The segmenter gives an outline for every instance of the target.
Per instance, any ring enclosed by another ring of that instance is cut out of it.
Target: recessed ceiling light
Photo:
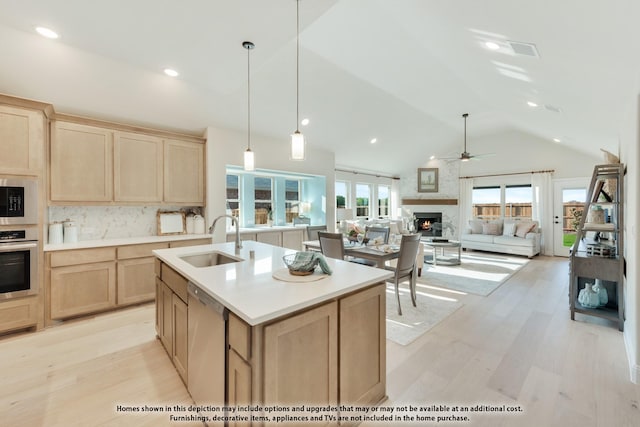
[[[173,77],[177,77],[179,74],[177,71],[169,68],[165,68],[167,69],[164,69],[164,73],[169,76]]]
[[[377,142],[377,138],[372,138],[370,141],[371,144],[375,144]]]
[[[35,29],[37,33],[47,38],[53,39],[57,39],[59,36],[56,32],[48,28],[42,27],[36,27]]]
[[[553,138],[553,141],[557,143],[560,143],[561,141],[561,139],[557,138]]]
[[[534,108],[538,106],[538,104],[534,102],[530,101],[529,102],[528,100],[527,105]]]
[[[303,126],[307,126],[309,124],[310,120],[308,118],[304,118],[303,120],[302,118],[301,125]]]
[[[498,50],[500,47],[500,45],[496,43],[491,41],[487,41],[486,43],[485,41],[485,45],[488,49],[493,50]]]
[[[434,160],[435,159],[435,155],[431,155],[430,158],[430,160]]]

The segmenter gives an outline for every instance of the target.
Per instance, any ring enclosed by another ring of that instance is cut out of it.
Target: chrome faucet
[[[242,248],[239,231],[239,223],[238,219],[234,216],[228,215],[221,215],[214,219],[213,223],[212,224],[209,228],[209,233],[212,235],[217,221],[222,218],[230,218],[232,221],[232,226],[235,225],[236,236],[235,239],[235,246],[236,250],[238,250]]]

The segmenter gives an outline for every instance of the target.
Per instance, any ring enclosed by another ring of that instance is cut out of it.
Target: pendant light
[[[244,153],[244,170],[249,171],[253,171],[255,168],[255,162],[254,153],[250,147],[251,129],[250,124],[251,126],[250,116],[251,118],[250,105],[250,50],[256,46],[252,42],[246,41],[241,44],[247,51],[247,121],[247,149]]]
[[[291,149],[290,158],[293,160],[305,160],[305,142],[303,134],[299,130],[299,0],[296,0],[296,131],[291,136]]]

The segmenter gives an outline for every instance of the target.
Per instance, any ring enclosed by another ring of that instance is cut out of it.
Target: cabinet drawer
[[[210,236],[209,238],[198,239],[188,240],[172,241],[168,244],[170,248],[182,247],[202,245],[211,244],[212,240]]]
[[[38,316],[37,309],[37,296],[10,300],[0,303],[0,332],[23,328],[36,325]]]
[[[52,252],[50,260],[51,262],[51,267],[55,267],[75,265],[111,261],[115,260],[116,247],[107,247],[105,248],[97,248],[73,250],[67,250]]]
[[[251,356],[250,350],[251,346],[251,327],[232,313],[230,313],[228,323],[228,334],[229,346],[235,350],[242,358],[248,361]]]
[[[117,259],[123,259],[140,258],[153,256],[152,251],[158,249],[165,249],[169,247],[169,245],[167,242],[159,243],[142,244],[122,246],[117,248]]]
[[[166,264],[162,264],[161,269],[161,278],[163,282],[167,284],[185,303],[188,301],[188,293],[187,289],[188,281],[183,277]]]

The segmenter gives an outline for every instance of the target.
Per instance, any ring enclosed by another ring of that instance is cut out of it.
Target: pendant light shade
[[[250,145],[251,131],[251,123],[250,116],[251,118],[250,99],[250,52],[255,46],[252,42],[246,41],[241,44],[247,51],[247,121],[247,148],[244,154],[244,170],[249,171],[253,171],[255,168],[255,160],[254,153],[251,149]]]
[[[299,130],[299,63],[299,0],[296,0],[296,131],[291,136],[291,149],[290,156],[291,160],[305,160],[305,140],[303,135]]]

